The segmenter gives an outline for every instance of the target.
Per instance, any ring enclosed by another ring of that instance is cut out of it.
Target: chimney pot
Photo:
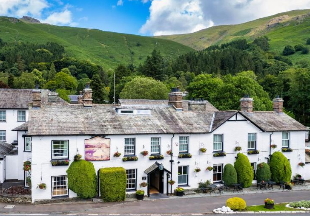
[[[168,105],[172,106],[176,109],[178,110],[182,110],[183,108],[183,104],[181,103],[183,103],[182,99],[183,95],[183,92],[179,92],[181,91],[177,88],[172,88],[170,93],[169,94],[169,98]]]
[[[283,104],[284,100],[282,98],[278,97],[276,98],[274,98],[273,101],[273,110],[278,113],[282,113],[283,111]]]
[[[240,99],[240,105],[241,111],[247,112],[251,112],[249,113],[253,112],[253,100],[254,102],[253,98],[251,98],[247,95],[245,96],[244,97]]]
[[[40,108],[41,106],[41,90],[37,89],[33,89],[32,92],[32,107],[35,108]]]

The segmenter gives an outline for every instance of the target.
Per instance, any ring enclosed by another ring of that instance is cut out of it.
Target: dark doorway
[[[159,170],[159,168],[158,168],[154,170],[148,175],[149,185],[149,192],[150,194],[157,193],[163,193],[163,176],[164,172],[163,170]]]

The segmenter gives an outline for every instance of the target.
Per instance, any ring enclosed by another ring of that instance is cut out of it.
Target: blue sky
[[[19,18],[23,16],[29,16],[38,19],[42,22],[55,25],[99,29],[105,31],[150,36],[190,33],[216,25],[236,24],[241,23],[287,11],[301,9],[310,9],[310,0],[210,0],[0,0],[0,16],[9,16]]]

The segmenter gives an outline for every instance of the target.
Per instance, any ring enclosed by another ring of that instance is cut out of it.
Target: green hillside
[[[95,29],[91,29],[67,27],[63,27],[45,24],[40,24],[25,22],[15,18],[5,17],[0,17],[0,38],[6,42],[25,42],[38,43],[55,42],[65,47],[66,55],[80,59],[87,60],[100,65],[105,69],[114,68],[118,65],[121,64],[127,65],[132,63],[136,66],[145,61],[146,57],[151,54],[152,50],[155,48],[159,50],[164,58],[170,59],[193,50],[187,46],[168,40],[157,38],[145,37],[134,35],[106,32]]]
[[[309,37],[310,27],[310,9],[306,10],[299,10],[282,13],[237,25],[230,25],[216,26],[193,33],[187,34],[164,36],[158,37],[160,38],[172,40],[193,48],[197,50],[201,50],[213,45],[223,44],[237,39],[246,39],[250,41],[260,36],[267,36],[270,40],[270,51],[281,52],[285,45],[305,44],[306,39]],[[293,58],[299,58],[295,54]]]

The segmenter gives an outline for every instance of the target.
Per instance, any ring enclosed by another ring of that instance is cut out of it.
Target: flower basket
[[[288,148],[282,148],[282,152],[292,152],[293,150],[294,149]]]
[[[264,208],[269,209],[274,209],[274,200],[270,199],[271,198],[266,198],[264,201],[265,206],[264,207]]]
[[[217,157],[226,156],[226,153],[224,152],[216,152],[218,153],[214,153],[213,156],[213,157]]]
[[[175,190],[176,196],[183,196],[184,194],[184,188],[181,187],[177,187]]]
[[[298,165],[302,167],[306,166],[305,165],[305,163],[301,162],[299,162]]]
[[[206,170],[211,171],[213,170],[213,167],[212,166],[208,166],[206,169]]]
[[[151,155],[150,157],[149,155],[149,160],[159,160],[164,159],[164,156],[162,155]]]
[[[117,151],[117,152],[114,153],[113,157],[120,157],[121,153]]]
[[[122,160],[123,162],[130,161],[137,161],[138,159],[138,157],[136,156],[126,156],[128,157],[123,157]]]
[[[142,182],[141,184],[140,182],[140,187],[146,187],[148,185],[147,182]]]
[[[45,183],[41,183],[39,184],[38,184],[37,188],[45,190],[46,188],[46,184]]]
[[[182,153],[178,155],[178,158],[190,158],[193,156],[189,153]]]
[[[31,162],[29,161],[25,161],[23,164],[23,170],[26,171],[30,171],[31,169]]]
[[[199,151],[203,153],[204,153],[208,150],[205,148],[200,148]]]
[[[241,151],[242,149],[242,147],[240,146],[236,146],[235,149],[235,151]]]
[[[194,169],[194,172],[200,172],[201,170],[201,169],[197,167],[197,168]]]
[[[170,150],[169,149],[166,153],[168,154],[166,155],[173,155],[172,151]]]
[[[147,156],[148,155],[148,151],[144,150],[146,151],[142,151],[141,153],[143,156]]]
[[[246,153],[250,155],[253,154],[259,154],[259,150],[250,150]]]
[[[69,160],[51,160],[52,167],[53,166],[68,166],[69,164]]]
[[[276,144],[271,144],[270,147],[274,149],[278,147],[277,146]]]
[[[136,192],[136,196],[137,200],[143,200],[144,198],[144,190],[137,190]]]
[[[74,161],[79,161],[81,159],[82,155],[78,154],[77,153],[74,157]]]
[[[172,185],[176,182],[174,180],[170,180],[167,182],[171,185]]]

